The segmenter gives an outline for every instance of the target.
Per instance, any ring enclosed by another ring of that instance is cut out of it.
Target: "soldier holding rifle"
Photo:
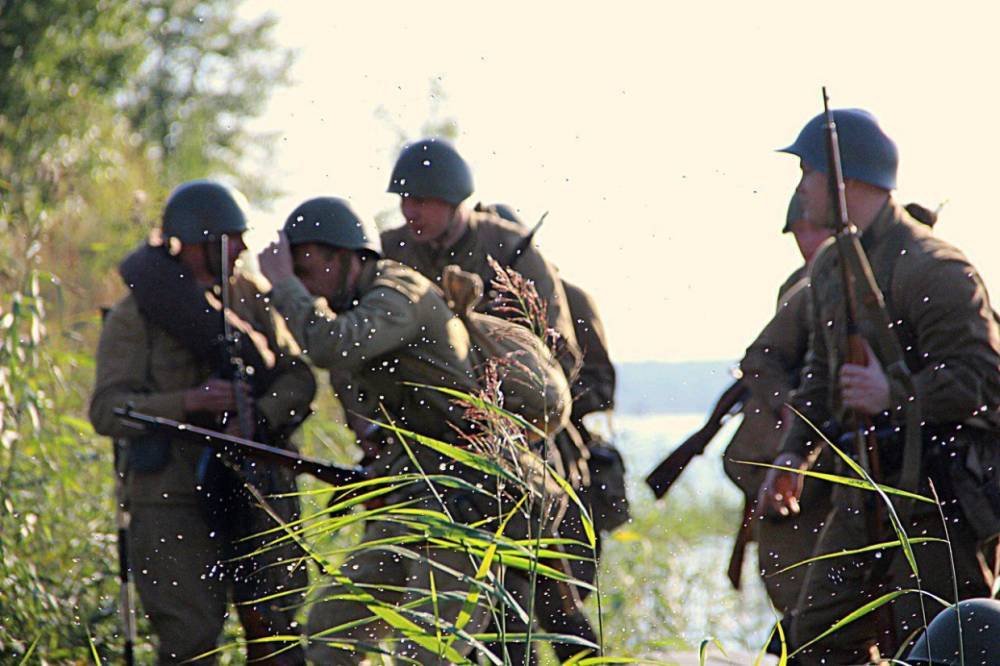
[[[727,474],[745,494],[744,522],[735,544],[729,577],[735,585],[739,582],[744,548],[751,539],[757,541],[759,568],[769,596],[777,609],[786,615],[795,604],[804,569],[793,570],[777,576],[779,570],[809,557],[829,508],[829,487],[814,481],[807,484],[809,496],[800,514],[793,516],[761,516],[753,510],[765,471],[742,461],[770,462],[778,450],[783,425],[792,419],[785,405],[798,382],[808,345],[808,269],[819,248],[833,233],[827,224],[806,221],[797,195],[793,195],[789,203],[783,232],[792,234],[804,261],[780,287],[775,315],[748,348],[741,362],[742,380],[750,394],[742,410],[743,420],[724,453],[724,467]]]
[[[306,415],[316,387],[309,368],[287,346],[288,339],[250,282],[233,272],[247,222],[242,194],[213,181],[192,181],[177,188],[170,196],[163,213],[162,244],[142,246],[124,261],[120,271],[131,292],[108,313],[97,354],[97,376],[90,414],[96,432],[128,439],[125,497],[132,514],[127,546],[141,603],[159,640],[159,663],[176,665],[215,649],[232,598],[248,640],[296,634],[295,596],[248,603],[307,584],[305,569],[272,565],[300,554],[288,546],[233,563],[232,558],[257,550],[261,541],[247,538],[277,525],[249,494],[245,484],[266,495],[295,491],[291,471],[231,459],[225,467],[212,450],[159,432],[140,434],[115,412],[130,407],[150,415],[192,423],[281,446]],[[247,643],[248,658],[267,664],[300,664],[305,660],[299,647],[274,655],[281,643]],[[298,517],[298,499],[285,497],[269,501],[269,508],[285,521]],[[233,372],[238,365],[246,372],[242,381]],[[212,656],[191,663],[214,663]],[[233,308],[222,313],[225,300]]]
[[[913,219],[895,200],[898,148],[868,111],[845,109],[832,112],[842,161],[838,163],[834,128],[823,114],[812,119],[784,152],[799,156],[802,175],[797,190],[807,222],[837,223],[837,238],[820,252],[812,266],[809,311],[811,337],[802,383],[791,403],[806,419],[793,418],[775,465],[796,470],[809,470],[825,445],[813,426],[831,434],[878,482],[928,494],[928,476],[942,495],[961,598],[989,594],[995,556],[996,513],[982,508],[986,490],[995,487],[997,417],[1000,394],[1000,335],[982,279],[964,256]],[[894,590],[917,587],[906,558],[891,548],[819,561],[811,567],[798,600],[790,638],[792,647],[803,647],[855,609]],[[923,622],[918,594],[899,595],[882,613],[849,624],[798,653],[802,664],[859,663],[878,655],[891,656]],[[896,539],[878,494],[836,485],[832,509],[815,553],[832,553]],[[954,597],[948,546],[936,541],[913,545],[923,589],[946,599]],[[790,471],[770,470],[760,492],[761,508],[783,514],[798,512],[803,477]],[[910,537],[945,537],[944,529],[934,504],[896,500],[898,512]],[[975,476],[982,485],[969,494]],[[842,163],[843,182],[835,179]]]

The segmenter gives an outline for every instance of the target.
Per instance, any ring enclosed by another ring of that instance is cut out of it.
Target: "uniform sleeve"
[[[136,430],[124,426],[114,412],[115,408],[130,405],[137,410],[151,415],[180,420],[184,418],[184,390],[158,392],[150,390],[149,383],[151,357],[147,326],[136,310],[128,308],[126,304],[119,304],[107,317],[100,338],[97,354],[96,384],[90,407],[90,420],[97,432],[105,436],[119,437],[136,435]]]
[[[274,286],[270,299],[306,357],[317,366],[332,370],[354,371],[368,361],[407,344],[419,336],[420,326],[415,307],[403,294],[385,287],[376,288],[364,295],[359,305],[344,313],[338,314],[317,307],[316,301],[297,278],[291,277]]]
[[[808,350],[805,355],[805,362],[801,375],[799,387],[792,392],[790,405],[806,418],[794,417],[782,442],[781,450],[785,453],[794,453],[810,460],[815,460],[824,444],[823,438],[815,431],[829,418],[829,405],[828,394],[830,378],[829,373],[829,351],[821,322],[814,288],[805,289],[808,314]]]
[[[257,398],[254,405],[275,431],[282,431],[290,425],[296,424],[306,417],[316,391],[316,383],[312,371],[300,356],[283,321],[277,318],[269,307],[259,307],[258,321],[266,322],[269,346],[275,353],[276,361],[273,373],[274,377],[264,394]]]
[[[558,332],[565,346],[560,364],[567,371],[576,367],[581,357],[580,349],[574,330],[571,312],[561,281],[554,267],[546,261],[534,247],[527,247],[518,260],[515,269],[527,279],[532,281],[539,296],[546,303],[548,326]]]
[[[1000,390],[998,384],[1000,365],[998,330],[985,286],[975,269],[963,260],[938,260],[930,270],[915,270],[915,283],[898,296],[906,300],[905,319],[915,333],[923,368],[912,376],[924,419],[932,423],[949,423],[962,422],[1000,404]],[[908,397],[900,381],[892,381],[890,386],[892,407],[899,410]]]
[[[803,279],[784,293],[775,315],[747,350],[740,364],[744,380],[755,398],[768,406],[775,414],[779,414],[784,404],[788,402],[796,379],[795,374],[800,367],[808,349],[808,281]]]
[[[577,286],[563,282],[563,286],[571,309],[576,336],[581,349],[583,364],[574,387],[573,418],[578,419],[591,412],[607,410],[613,408],[616,379],[615,369],[609,357],[607,340],[602,321],[592,298]]]

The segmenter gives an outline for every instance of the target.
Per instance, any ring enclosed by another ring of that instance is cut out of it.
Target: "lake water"
[[[636,572],[623,583],[634,587],[620,612],[631,618],[631,626],[616,626],[620,639],[641,655],[659,654],[656,641],[669,633],[681,636],[687,645],[696,647],[705,637],[717,637],[727,648],[755,652],[764,642],[774,621],[763,587],[756,574],[755,548],[747,548],[742,591],[733,591],[725,575],[739,518],[742,495],[723,473],[721,454],[739,422],[738,418],[728,422],[703,455],[693,460],[664,501],[654,503],[653,495],[644,482],[645,476],[668,454],[704,423],[705,413],[616,415],[614,423],[615,440],[625,459],[628,472],[629,496],[638,518],[635,524],[624,528],[643,532],[633,543],[610,543],[603,566],[608,567],[609,579],[621,583],[622,569]],[[689,525],[688,520],[711,520],[710,526]],[[638,548],[649,548],[649,555],[636,555]]]

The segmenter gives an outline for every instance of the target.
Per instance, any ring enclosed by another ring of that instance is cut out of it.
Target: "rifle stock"
[[[338,465],[303,456],[287,450],[239,437],[162,417],[153,416],[136,411],[128,407],[113,410],[126,424],[137,429],[157,431],[198,444],[208,446],[221,452],[237,451],[249,458],[283,467],[295,473],[305,473],[332,485],[341,486],[364,481],[369,477],[363,468]]]
[[[721,428],[727,417],[738,411],[747,397],[748,390],[741,380],[737,380],[723,392],[705,423],[701,428],[690,436],[657,466],[644,480],[653,491],[657,499],[666,494],[670,488],[693,458],[702,453]]]

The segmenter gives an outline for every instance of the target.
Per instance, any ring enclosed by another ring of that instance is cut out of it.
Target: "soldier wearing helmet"
[[[305,569],[275,565],[301,554],[288,545],[250,556],[266,541],[255,535],[278,526],[271,516],[251,503],[242,486],[246,480],[266,495],[295,492],[295,479],[286,471],[259,464],[251,477],[232,473],[203,447],[159,436],[138,435],[117,419],[113,409],[128,406],[149,414],[232,431],[237,422],[250,423],[252,431],[239,434],[281,446],[307,413],[316,388],[309,369],[288,346],[288,338],[252,284],[235,271],[246,227],[245,201],[239,192],[212,181],[191,181],[173,191],[164,210],[161,232],[166,244],[143,245],[124,260],[119,270],[130,292],[108,313],[97,353],[97,377],[89,415],[97,433],[128,439],[125,493],[132,517],[128,545],[140,600],[158,638],[159,663],[214,663],[214,657],[195,658],[216,648],[232,598],[248,641],[296,634],[295,595],[259,602],[279,592],[300,589],[307,583]],[[248,642],[247,657],[272,666],[303,663],[304,655],[296,646],[275,655],[281,643]],[[299,510],[295,497],[274,498],[269,507],[285,521],[296,520]],[[230,355],[239,354],[248,369],[246,386],[234,375]],[[224,339],[224,316],[240,335],[229,345]],[[250,411],[243,420],[234,417],[239,404]],[[237,401],[237,391],[246,393],[246,400]]]
[[[783,232],[792,234],[804,261],[780,287],[774,316],[748,348],[741,362],[742,381],[751,394],[742,407],[742,421],[724,453],[724,470],[745,495],[744,522],[734,546],[732,563],[737,566],[742,562],[743,550],[749,541],[757,541],[759,570],[769,596],[776,609],[787,616],[795,604],[805,571],[805,567],[778,574],[783,569],[809,557],[829,508],[829,487],[819,482],[809,482],[802,512],[794,516],[765,516],[754,510],[764,470],[745,462],[770,463],[779,449],[782,425],[792,416],[785,405],[798,382],[808,344],[808,269],[813,256],[833,232],[826,225],[810,223],[802,219],[802,209],[797,196],[793,195],[788,206]],[[734,584],[739,584],[740,571],[735,567],[729,572]]]
[[[486,258],[491,257],[506,267],[511,263],[529,231],[488,211],[475,211],[465,203],[474,190],[472,173],[468,165],[451,144],[441,139],[423,139],[405,147],[393,168],[388,191],[399,195],[401,211],[406,222],[404,226],[384,232],[381,240],[386,257],[411,266],[429,279],[440,282],[444,267],[450,264],[479,275],[488,290],[495,276]],[[568,372],[575,366],[579,352],[565,293],[555,270],[530,243],[517,256],[517,271],[532,282],[547,308],[548,326],[559,334],[564,348],[559,361]],[[482,308],[489,308],[490,299],[483,299]]]
[[[439,289],[430,280],[408,266],[382,258],[378,238],[343,199],[324,197],[303,202],[287,219],[282,236],[259,256],[261,270],[272,284],[271,300],[312,364],[331,372],[331,381],[347,413],[358,417],[355,423],[390,420],[405,429],[452,444],[464,445],[463,433],[471,432],[463,408],[446,395],[427,387],[443,387],[473,394],[479,387],[470,359],[470,337],[464,325],[449,309]],[[358,547],[340,570],[341,575],[362,586],[381,603],[407,605],[428,597],[433,586],[438,595],[433,611],[438,627],[416,621],[430,633],[457,620],[464,609],[470,580],[476,575],[475,563],[466,552],[413,541],[416,534],[391,516],[383,520],[372,518],[366,525],[364,543],[403,539],[414,555],[406,558],[379,548]],[[310,660],[325,664],[358,664],[364,656],[364,646],[355,651],[343,649],[344,641],[372,644],[389,635],[393,628],[374,616],[366,604],[343,598],[349,587],[342,579],[322,592],[322,598],[309,611]],[[491,477],[475,471],[427,447],[412,443],[412,458],[397,440],[388,438],[369,468],[375,474],[396,475],[417,472],[413,460],[428,474],[447,474],[465,479],[469,487],[497,488]],[[393,491],[386,500],[390,506],[404,501],[431,511],[447,511],[455,521],[470,523],[498,515],[499,507],[482,495],[440,485],[432,499],[422,479]],[[440,657],[420,646],[420,640],[403,640],[395,650],[399,655],[423,663],[435,663]],[[483,629],[489,612],[482,602],[471,607],[471,617],[464,629],[472,634]],[[461,654],[469,653],[473,645],[460,640],[451,646]],[[526,539],[527,531],[509,536]],[[523,600],[525,590],[515,592]]]
[[[997,496],[997,436],[1000,401],[1000,335],[983,281],[964,255],[914,219],[894,199],[899,151],[874,117],[864,110],[848,109],[833,112],[840,138],[848,217],[857,228],[892,327],[880,326],[880,305],[853,281],[858,309],[857,327],[869,359],[865,366],[845,362],[848,335],[840,258],[831,243],[819,251],[810,270],[809,309],[810,341],[801,383],[790,402],[805,418],[792,418],[775,462],[776,467],[809,470],[826,445],[816,428],[853,451],[854,433],[843,426],[852,412],[870,419],[880,454],[871,466],[880,470],[880,482],[893,486],[907,476],[903,461],[907,442],[917,443],[919,492],[930,496],[928,478],[934,482],[949,522],[946,536],[934,503],[914,502],[904,528],[911,537],[949,537],[957,579],[953,581],[947,544],[930,541],[913,547],[924,591],[951,599],[954,583],[961,598],[986,595],[991,589],[1000,519],[989,495]],[[791,646],[803,647],[864,603],[894,590],[915,587],[907,558],[890,548],[815,561],[807,573],[791,620]],[[802,650],[797,656],[803,664],[856,663],[896,652],[921,620],[920,601],[915,594],[903,594],[874,616],[875,621],[853,622]],[[873,537],[886,542],[896,538],[877,495],[837,484],[833,489],[832,508],[815,549],[816,555],[858,550],[872,544]],[[785,152],[799,157],[802,174],[797,190],[807,222],[830,224],[834,214],[827,165],[823,117],[812,118]],[[796,513],[801,495],[801,475],[775,468],[769,471],[760,492],[761,507],[769,512]],[[905,419],[919,409],[920,433],[908,431]],[[904,358],[889,363],[898,344]],[[854,475],[841,463],[841,473]]]

